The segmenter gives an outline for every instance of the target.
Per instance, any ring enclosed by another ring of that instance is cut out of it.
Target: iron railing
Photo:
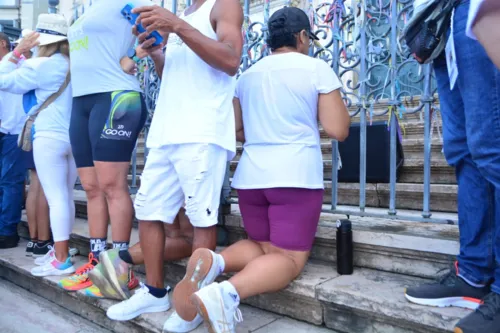
[[[431,174],[431,139],[434,119],[439,110],[435,86],[430,65],[421,66],[407,56],[405,46],[400,43],[400,35],[413,10],[413,0],[331,0],[319,3],[312,0],[295,0],[285,2],[291,6],[300,6],[309,14],[315,34],[321,39],[310,49],[310,54],[327,62],[344,83],[342,94],[353,118],[360,123],[360,150],[359,207],[338,207],[338,179],[336,171],[338,167],[338,143],[332,139],[332,206],[324,212],[350,215],[380,217],[413,221],[456,224],[456,220],[433,218],[430,210]],[[396,162],[397,136],[402,134],[397,118],[403,118],[411,115],[419,115],[424,125],[423,209],[420,215],[398,214],[396,204]],[[366,130],[374,117],[386,116],[390,135],[390,158],[389,209],[385,212],[367,210],[366,199],[366,172],[367,168],[366,153]],[[265,0],[260,4],[251,3],[254,10],[262,9],[262,20],[251,21],[250,0],[243,0],[242,4],[244,13],[244,25],[243,30],[244,42],[240,73],[246,70],[269,53],[266,43],[267,25],[271,9],[270,0]],[[154,109],[160,83],[150,59],[142,61],[138,75],[144,89],[145,98],[151,115]],[[238,202],[230,197],[229,164],[222,195],[224,205]],[[135,151],[132,162],[132,177],[131,190],[135,191],[137,183],[137,156]],[[191,1],[172,0],[171,12],[177,13],[179,7],[189,6]],[[149,126],[149,121],[143,133],[146,138]],[[76,9],[76,15],[83,9]],[[145,150],[144,159],[148,156]]]

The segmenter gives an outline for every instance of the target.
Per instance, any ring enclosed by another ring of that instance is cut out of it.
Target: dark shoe
[[[36,243],[30,240],[27,245],[26,247],[26,251],[25,252],[26,256],[31,256],[33,255],[33,251],[35,244]]]
[[[19,241],[19,237],[16,233],[16,235],[6,236],[0,236],[0,249],[6,249],[13,248],[17,247]]]
[[[492,292],[484,298],[483,302],[476,311],[459,321],[454,330],[455,333],[500,333],[500,294]]]
[[[405,295],[410,302],[422,305],[441,307],[449,307],[451,306],[465,308],[474,310],[480,305],[483,298],[491,292],[489,286],[478,288],[472,286],[456,275],[458,274],[451,269],[450,272],[442,278],[437,283],[424,285],[407,289]]]
[[[36,257],[41,257],[45,256],[53,247],[55,245],[51,242],[45,242],[42,244],[38,243],[34,245],[33,252],[33,257],[38,258]]]

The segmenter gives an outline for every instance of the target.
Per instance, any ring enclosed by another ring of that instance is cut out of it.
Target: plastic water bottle
[[[353,243],[352,228],[352,224],[349,220],[345,219],[343,220],[338,220],[337,223],[336,244],[337,252],[337,272],[342,275],[351,275],[353,272]]]

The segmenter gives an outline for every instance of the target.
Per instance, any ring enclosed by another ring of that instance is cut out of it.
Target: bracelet
[[[20,59],[22,55],[23,54],[20,54],[15,48],[12,53],[17,59]]]

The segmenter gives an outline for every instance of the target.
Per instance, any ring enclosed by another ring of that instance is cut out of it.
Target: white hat
[[[56,43],[67,39],[68,29],[68,24],[64,16],[59,14],[40,14],[38,18],[38,22],[36,28],[36,32],[40,33],[39,42],[40,46]]]
[[[15,44],[19,44],[21,40],[29,34],[33,32],[31,29],[23,29],[21,33],[21,37],[13,43]]]

